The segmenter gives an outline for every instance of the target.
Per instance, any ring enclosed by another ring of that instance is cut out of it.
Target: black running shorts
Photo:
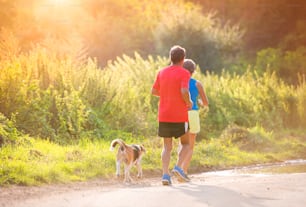
[[[185,134],[188,130],[189,126],[188,127],[188,122],[170,123],[172,122],[159,122],[158,135],[159,136],[165,138],[171,138],[173,137],[178,138]]]

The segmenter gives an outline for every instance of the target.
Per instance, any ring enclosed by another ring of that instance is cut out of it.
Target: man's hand
[[[200,99],[198,99],[198,105],[203,108],[208,108],[208,103],[206,102],[207,103],[202,103],[204,102]]]
[[[201,99],[198,99],[198,104],[200,107],[204,107],[204,105]]]
[[[187,102],[188,109],[191,109],[193,105],[193,103],[191,99],[190,99],[188,103]]]

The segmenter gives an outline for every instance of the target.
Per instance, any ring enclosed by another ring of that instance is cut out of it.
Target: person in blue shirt
[[[193,60],[189,59],[185,59],[183,65],[183,67],[189,71],[191,75],[191,78],[189,82],[189,90],[192,102],[193,102],[192,108],[188,111],[189,127],[189,137],[190,153],[186,157],[184,161],[183,169],[186,175],[188,174],[188,170],[193,153],[196,137],[197,135],[200,131],[200,126],[199,107],[208,107],[209,102],[207,97],[203,86],[202,83],[192,77],[193,74],[196,68],[196,65]]]

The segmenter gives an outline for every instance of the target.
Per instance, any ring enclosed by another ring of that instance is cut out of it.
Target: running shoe
[[[173,174],[177,177],[179,182],[189,182],[190,180],[188,177],[180,167],[177,166],[176,165],[172,171]]]
[[[165,173],[162,177],[162,184],[165,185],[171,185],[171,179],[170,175],[166,174]]]

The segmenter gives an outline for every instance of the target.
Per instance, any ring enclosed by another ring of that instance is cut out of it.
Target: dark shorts
[[[189,126],[188,127],[188,122],[173,123],[167,122],[159,122],[158,135],[159,136],[164,138],[167,137],[171,138],[173,137],[178,138],[185,134],[188,130]]]

